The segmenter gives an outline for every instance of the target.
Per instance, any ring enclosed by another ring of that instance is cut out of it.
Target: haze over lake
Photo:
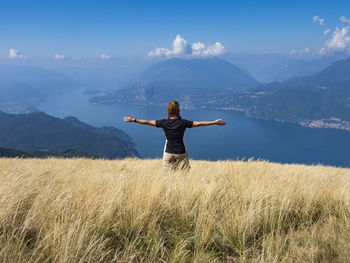
[[[188,129],[185,134],[185,142],[190,158],[195,159],[215,160],[259,158],[274,162],[291,163],[320,164],[350,167],[350,132],[341,130],[307,128],[296,125],[248,118],[235,111],[181,110],[181,114],[184,119],[203,121],[223,118],[228,124],[223,127],[213,126]],[[71,93],[49,98],[38,106],[39,110],[51,115],[59,117],[74,116],[87,123],[98,126],[113,126],[124,130],[130,135],[136,144],[136,148],[143,158],[160,158],[163,152],[165,137],[162,129],[130,123],[125,123],[122,118],[128,114],[141,119],[159,119],[166,118],[166,108],[125,105],[97,105],[87,102],[91,95],[83,95],[84,89]]]

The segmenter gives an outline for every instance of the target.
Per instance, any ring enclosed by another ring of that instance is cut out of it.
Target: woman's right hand
[[[136,118],[135,118],[128,114],[128,117],[124,117],[124,121],[127,122],[135,122]]]

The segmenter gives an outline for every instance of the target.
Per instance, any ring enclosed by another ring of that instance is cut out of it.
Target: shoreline
[[[340,130],[349,131],[350,133],[350,121],[341,120],[341,119],[334,117],[315,120],[304,120],[296,122],[285,120],[271,118],[260,118],[256,116],[250,114],[247,109],[235,107],[234,106],[230,107],[197,107],[192,104],[184,103],[182,109],[185,110],[214,110],[233,111],[241,113],[246,117],[251,118],[262,120],[270,120],[285,123],[295,124],[296,125],[309,128],[320,128],[324,129],[324,128]],[[155,106],[164,107],[165,104],[150,104],[152,105],[135,103],[135,105],[146,106]],[[109,104],[109,105],[114,104],[124,104],[122,103],[107,103],[93,102],[89,100],[89,103],[94,104],[104,105]]]
[[[297,122],[293,122],[285,120],[276,119],[270,118],[272,119],[261,118],[251,115],[250,116],[246,109],[239,108],[233,107],[230,107],[226,108],[215,108],[219,110],[232,111],[240,112],[242,113],[247,117],[263,120],[270,120],[285,123],[295,124],[303,127],[324,129],[324,128],[341,130],[348,131],[350,132],[350,121],[341,120],[341,119],[335,117],[329,118],[325,118],[317,120],[306,120]]]

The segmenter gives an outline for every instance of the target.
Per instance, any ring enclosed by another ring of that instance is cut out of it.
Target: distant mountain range
[[[76,117],[68,117],[61,119],[50,116],[42,112],[38,112],[27,114],[11,114],[0,112],[0,146],[23,151],[37,151],[64,154],[87,154],[95,157],[112,159],[136,156],[139,156],[131,139],[125,132],[113,127],[107,127],[97,128],[81,122]]]
[[[342,52],[338,52],[331,55],[321,57],[317,59],[306,60],[304,59],[286,59],[268,66],[265,66],[256,72],[255,72],[254,76],[257,76],[257,78],[263,80],[264,82],[279,81],[283,81],[291,78],[300,77],[316,74],[330,65],[334,62],[338,60],[344,59],[348,55]]]
[[[157,64],[144,73],[139,80],[132,82],[128,88],[107,95],[91,98],[92,103],[129,103],[149,105],[164,105],[171,99],[179,100],[183,108],[192,109],[200,108],[214,109],[239,110],[252,117],[296,123],[311,127],[326,127],[350,130],[350,58],[336,61],[319,72],[308,76],[291,78],[281,82],[273,82],[266,84],[261,84],[255,80],[251,76],[232,64],[218,58],[194,59],[190,60],[176,59],[170,59]]]
[[[195,59],[188,59],[172,58],[167,60],[160,62],[151,67],[137,79],[133,81],[125,88],[103,96],[95,97],[91,99],[91,103],[131,103],[151,105],[160,105],[167,104],[169,100],[174,99],[181,101],[183,106],[202,102],[204,98],[208,98],[211,94],[223,94],[229,92],[233,92],[258,86],[261,84],[243,70],[236,66],[224,60],[217,58]]]
[[[80,86],[80,83],[67,75],[37,66],[30,66],[6,64],[0,64],[0,109],[9,113],[26,113],[36,111],[36,106],[48,96],[53,96],[65,92],[69,92]]]
[[[318,73],[309,76],[289,79],[282,82],[275,82],[263,85],[258,88],[236,93],[231,96],[230,100],[226,102],[226,106],[243,111],[250,116],[266,119],[270,119],[295,123],[311,127],[324,127],[345,129],[350,131],[350,58],[337,61]]]

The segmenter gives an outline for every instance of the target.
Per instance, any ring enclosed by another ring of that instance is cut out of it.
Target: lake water
[[[201,121],[221,118],[228,123],[224,126],[201,127],[187,130],[185,134],[185,142],[187,150],[191,159],[215,160],[259,158],[273,162],[290,163],[321,164],[350,167],[350,132],[340,130],[307,128],[296,125],[248,118],[238,112],[228,111],[184,110],[180,112],[184,119]],[[150,158],[161,157],[164,146],[165,138],[162,129],[131,123],[125,123],[122,118],[128,114],[137,118],[150,120],[166,118],[166,108],[146,107],[127,105],[93,105],[88,102],[89,96],[85,95],[80,91],[49,99],[37,107],[48,114],[58,117],[74,116],[87,123],[96,126],[113,126],[121,129],[128,133],[136,144],[136,148],[143,158]]]

